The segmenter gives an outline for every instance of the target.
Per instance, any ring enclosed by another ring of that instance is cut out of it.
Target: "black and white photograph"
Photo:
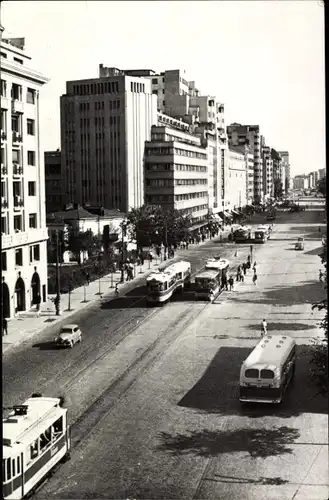
[[[325,89],[325,2],[314,0],[114,1],[52,0],[19,1],[0,1],[1,151],[1,186],[2,456],[2,488],[4,500],[233,500],[329,500],[328,420],[328,332]]]

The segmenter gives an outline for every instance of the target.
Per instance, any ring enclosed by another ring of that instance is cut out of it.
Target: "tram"
[[[207,269],[195,275],[195,299],[202,299],[211,300],[211,297],[216,295],[220,291],[221,275],[221,271],[218,269]]]
[[[70,429],[67,422],[67,409],[62,407],[62,399],[38,396],[27,399],[22,405],[16,405],[12,407],[13,411],[3,421],[3,451],[2,470],[3,492],[4,498],[18,500],[31,496],[39,485],[59,462],[64,462],[70,458]]]
[[[224,281],[226,277],[227,280],[228,269],[229,271],[229,264],[230,266],[229,260],[225,259],[218,259],[214,258],[206,261],[206,264],[205,269],[207,270],[211,269],[214,270],[218,270],[220,274],[219,277],[219,283],[220,289],[222,289],[224,285]]]
[[[190,283],[191,277],[191,266],[190,262],[184,261],[179,261],[168,266],[165,270],[153,273],[147,277],[147,285],[149,292],[147,299],[148,303],[166,303],[177,290],[182,290]]]

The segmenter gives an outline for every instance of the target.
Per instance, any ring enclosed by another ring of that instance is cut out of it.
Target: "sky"
[[[213,95],[224,104],[226,125],[235,122],[260,126],[260,131],[269,146],[277,150],[289,150],[292,175],[307,173],[325,167],[325,77],[324,54],[324,3],[318,0],[200,1],[133,1],[61,1],[1,1],[1,23],[5,29],[3,37],[25,37],[26,51],[32,58],[32,67],[51,79],[42,89],[41,120],[44,150],[53,150],[60,147],[60,115],[59,98],[65,91],[65,81],[87,78],[98,78],[98,64],[123,69],[146,68],[161,72],[168,69],[186,69],[187,80],[193,80],[204,95]]]

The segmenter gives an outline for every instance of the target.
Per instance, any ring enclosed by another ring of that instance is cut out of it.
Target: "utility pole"
[[[121,225],[122,229],[122,239],[121,258],[121,283],[124,283],[124,238],[126,235],[126,225],[124,221],[123,221]]]
[[[56,231],[56,294],[55,303],[56,315],[59,316],[61,315],[60,306],[60,277],[59,256],[59,239],[58,228]]]

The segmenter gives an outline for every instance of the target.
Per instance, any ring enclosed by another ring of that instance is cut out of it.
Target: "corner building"
[[[64,203],[74,202],[83,205],[102,206],[108,209],[119,209],[124,212],[140,207],[144,202],[144,142],[150,139],[151,126],[157,124],[157,97],[152,94],[151,83],[147,78],[128,76],[120,69],[99,66],[99,78],[66,82],[66,94],[61,97],[61,136],[62,170],[65,188]]]
[[[185,124],[177,120],[167,117],[172,125],[152,126],[151,141],[145,142],[145,169],[146,203],[161,205],[166,209],[178,209],[182,215],[191,215],[193,223],[202,222],[208,213],[208,160],[206,148],[201,146],[201,139],[181,129]]]
[[[45,217],[45,199],[44,156],[41,144],[39,115],[40,117],[40,88],[49,80],[30,66],[31,58],[26,54],[24,38],[7,39],[2,37],[1,42],[1,221],[2,243],[2,314],[9,318],[30,309],[39,294],[42,302],[47,302],[47,242],[48,236]]]

